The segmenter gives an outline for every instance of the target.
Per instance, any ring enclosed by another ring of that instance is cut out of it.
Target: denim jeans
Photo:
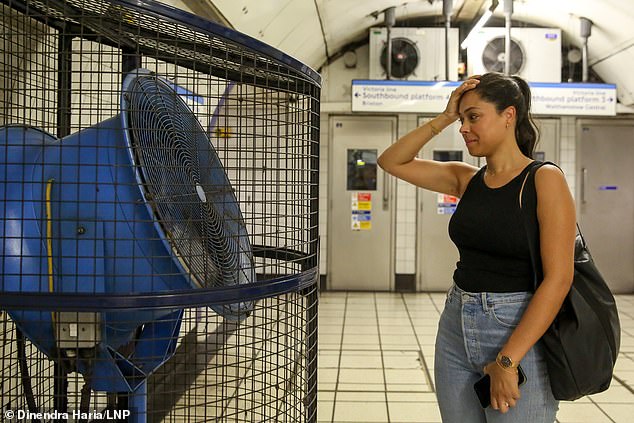
[[[483,423],[502,422],[525,423],[554,423],[559,404],[552,395],[541,343],[535,344],[520,362],[527,378],[526,383],[520,387],[520,398],[515,406],[505,414],[491,408],[482,409],[473,387],[474,383],[483,376],[483,369],[486,364],[495,360],[498,353],[518,323],[533,294],[525,292],[509,293],[470,293],[460,290],[455,284],[448,293],[445,307],[440,319],[435,350],[435,381],[438,401],[443,423]]]

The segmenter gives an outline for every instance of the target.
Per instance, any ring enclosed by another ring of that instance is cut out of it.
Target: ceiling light
[[[491,6],[489,7],[470,31],[468,35],[460,45],[461,49],[466,49],[471,41],[472,37],[484,26],[491,17],[494,11],[498,5],[498,0],[492,0]]]

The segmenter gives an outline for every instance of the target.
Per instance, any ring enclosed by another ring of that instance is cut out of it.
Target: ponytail
[[[522,102],[521,112],[516,105],[517,112],[515,132],[517,142],[520,149],[524,155],[532,159],[533,157],[534,150],[539,138],[539,131],[534,121],[530,112],[531,108],[531,94],[529,85],[523,79],[518,76],[512,76],[513,81],[517,84],[521,92]]]

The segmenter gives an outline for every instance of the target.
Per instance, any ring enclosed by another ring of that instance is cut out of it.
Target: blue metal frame
[[[169,19],[176,23],[185,23],[211,35],[217,36],[233,43],[237,43],[261,54],[273,60],[304,74],[308,77],[316,84],[321,86],[321,75],[307,65],[287,54],[267,44],[245,34],[177,8],[151,0],[110,0],[110,3],[122,5],[143,11],[146,15],[158,16]]]
[[[318,268],[314,267],[300,273],[245,285],[238,285],[220,288],[204,288],[193,290],[176,290],[167,292],[155,293],[123,294],[108,294],[52,293],[18,292],[3,292],[0,296],[0,309],[8,310],[77,311],[118,311],[134,309],[166,309],[204,307],[214,304],[225,304],[255,300],[301,291],[316,284],[318,277]]]

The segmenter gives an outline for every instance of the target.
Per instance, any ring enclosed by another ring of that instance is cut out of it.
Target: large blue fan
[[[20,126],[0,127],[0,170],[6,183],[0,184],[0,209],[4,214],[0,223],[0,271],[3,275],[2,290],[16,292],[112,293],[163,293],[176,290],[229,286],[254,282],[255,276],[251,246],[238,202],[218,156],[200,123],[169,81],[141,68],[125,76],[121,97],[121,114],[60,140],[36,128]],[[98,313],[96,319],[99,335],[95,356],[90,360],[78,360],[78,370],[92,375],[93,389],[113,392],[132,391],[174,352],[183,310],[132,310]],[[35,311],[14,311],[10,314],[27,337],[51,358],[59,346],[54,313]],[[243,319],[253,309],[253,301],[210,306],[218,313],[230,320]]]

